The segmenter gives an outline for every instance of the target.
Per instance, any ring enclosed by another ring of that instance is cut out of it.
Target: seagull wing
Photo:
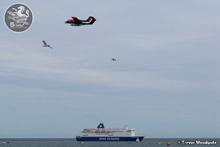
[[[44,41],[41,42],[45,43],[43,44],[47,46],[47,43]]]

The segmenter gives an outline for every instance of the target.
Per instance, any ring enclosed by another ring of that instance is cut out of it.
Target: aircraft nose
[[[67,23],[67,21],[64,22]]]

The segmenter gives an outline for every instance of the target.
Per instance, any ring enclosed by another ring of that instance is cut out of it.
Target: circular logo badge
[[[33,14],[31,10],[28,6],[24,4],[19,4],[18,3],[11,5],[6,11],[4,16],[4,20],[6,25],[11,31],[19,33],[23,32],[29,29],[31,26],[33,22]]]

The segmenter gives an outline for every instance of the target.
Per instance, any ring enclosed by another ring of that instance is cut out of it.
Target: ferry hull
[[[113,137],[115,136],[109,137],[100,137],[102,136],[98,137],[86,137],[76,136],[76,140],[79,141],[83,142],[84,141],[138,141],[138,142],[143,140],[144,136],[140,136],[124,137]]]

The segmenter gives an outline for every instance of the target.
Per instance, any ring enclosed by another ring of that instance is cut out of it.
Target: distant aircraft
[[[52,49],[53,48],[49,45],[43,40],[42,42],[44,43],[43,47],[48,47]]]
[[[116,61],[116,59],[114,58],[112,58],[112,61]]]
[[[65,23],[72,25],[70,26],[76,26],[87,25],[91,25],[97,20],[95,18],[91,16],[86,20],[80,20],[76,17],[72,16],[72,19],[67,20]]]

